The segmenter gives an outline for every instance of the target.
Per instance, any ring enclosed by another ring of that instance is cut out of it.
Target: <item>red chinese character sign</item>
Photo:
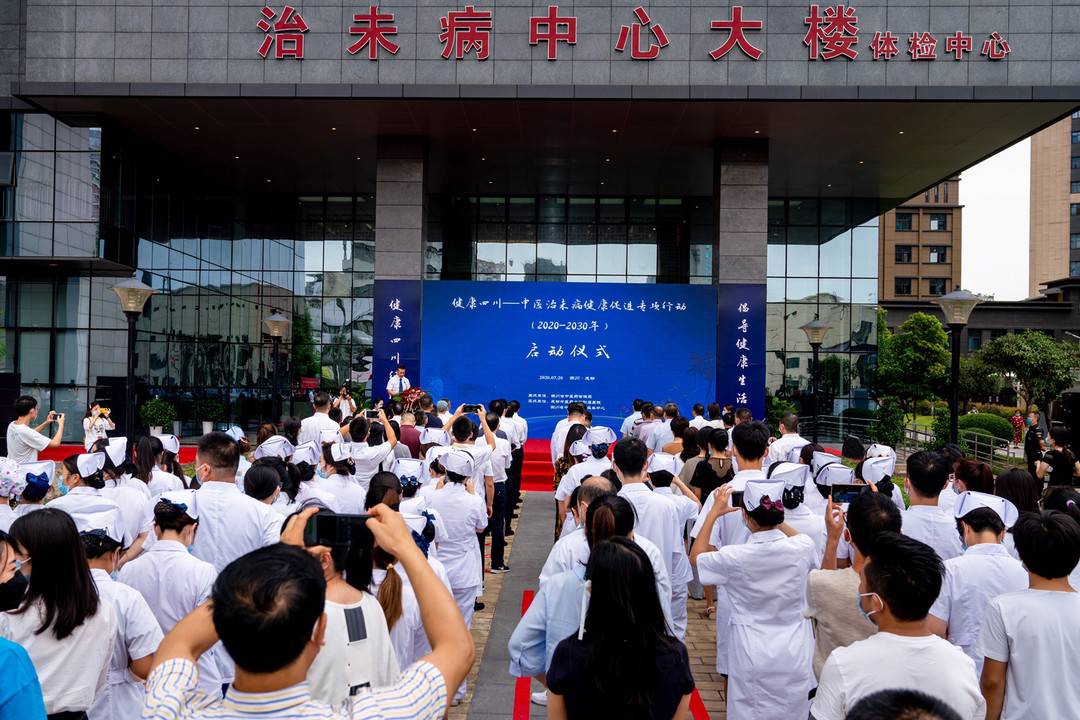
[[[529,22],[529,44],[535,46],[542,42],[547,43],[546,56],[547,60],[552,61],[557,60],[558,42],[565,42],[570,45],[576,44],[577,38],[577,18],[573,16],[558,16],[558,6],[548,6],[546,16],[530,17]]]
[[[466,5],[463,11],[450,11],[440,18],[440,31],[438,38],[443,45],[442,58],[461,60],[470,52],[475,50],[476,60],[485,60],[489,58],[491,47],[491,32],[493,28],[493,11],[477,11],[473,5]]]
[[[304,34],[309,29],[301,14],[289,5],[285,5],[280,14],[265,5],[261,11],[262,17],[257,24],[257,28],[266,34],[258,52],[261,57],[265,58],[273,47],[275,60],[290,57],[302,60],[304,56]]]
[[[668,45],[669,41],[662,27],[657,23],[653,23],[649,14],[643,7],[639,6],[633,11],[636,21],[630,25],[621,25],[615,48],[616,52],[625,52],[629,41],[631,59],[636,60],[652,60],[659,56],[661,50]],[[642,31],[647,29],[652,33],[655,43],[648,39],[648,45],[642,46]]]
[[[874,34],[870,44],[870,48],[873,60],[889,60],[893,57],[899,54],[898,39],[895,35],[887,31],[883,33],[879,31]]]
[[[929,32],[913,32],[909,38],[909,47],[908,51],[911,56],[912,60],[936,60],[936,55],[937,39]]]
[[[964,53],[970,53],[973,49],[973,40],[972,36],[963,34],[960,30],[945,38],[945,54],[953,54],[955,60],[962,60]]]
[[[818,4],[812,4],[804,21],[808,28],[803,43],[809,47],[809,60],[831,60],[838,57],[844,57],[850,60],[855,60],[859,52],[854,47],[858,39],[857,15],[854,8],[845,5],[827,6],[822,15]]]
[[[732,6],[731,11],[731,16],[729,20],[715,20],[710,23],[710,30],[728,30],[728,35],[723,44],[708,53],[710,58],[717,60],[726,55],[737,46],[747,57],[753,60],[758,60],[764,52],[752,44],[746,36],[748,30],[759,31],[763,29],[764,23],[760,20],[743,20],[743,6]]]
[[[396,25],[383,25],[383,23],[394,23],[394,13],[380,13],[378,6],[369,6],[368,14],[357,13],[352,16],[354,25],[349,28],[349,34],[358,36],[357,40],[347,49],[348,53],[354,55],[367,48],[369,60],[378,60],[378,50],[382,48],[391,54],[396,54],[400,48],[389,36],[398,34]]]
[[[988,38],[983,43],[980,54],[987,57],[991,60],[999,60],[1003,59],[1011,52],[1011,48],[1008,42],[997,32],[992,32]]]

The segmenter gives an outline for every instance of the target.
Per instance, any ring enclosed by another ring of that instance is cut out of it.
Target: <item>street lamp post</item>
[[[814,405],[814,421],[812,431],[812,442],[817,445],[818,439],[818,430],[819,400],[818,393],[819,351],[825,336],[832,327],[815,316],[814,320],[804,325],[800,328],[805,334],[812,349],[812,366],[811,376],[812,394]]]
[[[959,389],[959,380],[961,341],[961,331],[967,325],[972,309],[983,300],[979,296],[956,287],[953,291],[938,298],[937,303],[942,309],[946,323],[950,329],[951,335],[950,418],[949,439],[954,445],[958,441]]]
[[[290,320],[276,309],[272,314],[263,321],[265,333],[270,336],[272,345],[272,362],[271,366],[272,380],[272,401],[271,414],[275,425],[280,417],[279,368],[280,342],[288,331]]]
[[[128,321],[127,358],[127,370],[125,396],[125,414],[126,432],[130,436],[134,433],[135,423],[135,370],[136,322],[142,312],[146,302],[156,291],[133,277],[118,284],[112,288],[118,297],[121,308]]]

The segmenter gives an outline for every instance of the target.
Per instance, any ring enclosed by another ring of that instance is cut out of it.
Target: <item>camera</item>
[[[730,495],[729,499],[729,503],[731,507],[739,508],[743,508],[744,491],[733,491]]]
[[[831,498],[834,504],[848,504],[858,495],[870,489],[867,485],[844,484],[831,485]]]
[[[364,414],[366,418],[371,419],[379,419],[379,410],[366,410]]]
[[[335,548],[340,547],[357,547],[370,551],[373,545],[373,535],[366,525],[367,514],[338,514],[328,511],[321,511],[308,519],[304,531],[304,544],[309,547],[319,545]]]
[[[479,404],[467,404],[462,406],[463,412],[470,413],[474,413],[479,411],[481,407]]]

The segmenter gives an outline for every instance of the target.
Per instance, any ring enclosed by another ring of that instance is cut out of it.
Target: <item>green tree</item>
[[[948,382],[950,357],[947,336],[939,320],[934,316],[924,313],[914,313],[893,333],[886,328],[884,322],[884,311],[879,311],[879,326],[876,391],[879,398],[890,397],[897,398],[906,414],[914,414],[917,401],[935,398]]]
[[[1080,360],[1073,345],[1056,340],[1041,332],[1028,330],[1023,332],[1005,335],[993,340],[984,347],[980,354],[987,365],[1003,375],[1011,375],[1015,380],[1026,412],[1034,402],[1046,405],[1076,381],[1075,373],[1080,367]]]
[[[306,309],[300,314],[296,315],[292,327],[292,357],[294,371],[298,377],[318,377],[320,368],[320,359],[314,336],[310,315]]]
[[[988,398],[999,395],[1004,387],[1004,379],[998,371],[987,363],[984,356],[981,352],[977,352],[961,357],[958,392],[960,401],[965,404],[978,399]]]

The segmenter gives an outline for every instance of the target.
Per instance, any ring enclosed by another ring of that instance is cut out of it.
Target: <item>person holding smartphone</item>
[[[115,424],[110,416],[110,410],[101,408],[100,404],[96,399],[88,406],[82,422],[84,433],[84,447],[88,452],[97,441],[108,438],[108,432],[115,430]]]
[[[333,399],[332,408],[340,408],[344,417],[350,417],[356,414],[357,406],[349,391],[347,383],[340,388],[338,396]]]
[[[36,426],[33,424],[38,416],[38,399],[24,395],[17,399],[14,407],[16,419],[8,425],[6,435],[8,452],[7,457],[19,463],[37,462],[39,450],[60,446],[64,430],[64,414],[49,410],[46,421]],[[57,422],[56,431],[51,439],[41,432],[52,422]]]

